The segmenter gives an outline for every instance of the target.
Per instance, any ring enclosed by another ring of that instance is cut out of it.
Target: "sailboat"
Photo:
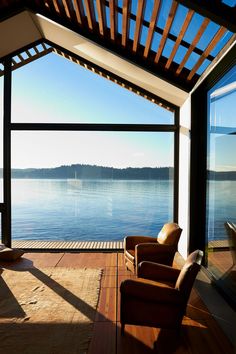
[[[77,171],[75,171],[74,174],[74,180],[73,178],[69,179],[67,179],[67,183],[74,187],[78,187],[81,186],[81,180],[77,178]]]

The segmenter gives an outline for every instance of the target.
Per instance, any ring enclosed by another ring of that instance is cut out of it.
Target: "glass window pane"
[[[2,75],[0,78],[0,172],[0,202],[3,202],[3,181],[2,177],[3,173],[3,88],[4,80]],[[3,71],[3,66],[2,68],[0,64],[0,70],[2,69]]]
[[[109,123],[132,124],[174,124],[174,113],[165,109],[126,89],[58,55],[51,53],[18,69],[13,72],[12,89],[12,122],[55,123]]]
[[[208,267],[216,279],[218,284],[223,286],[224,290],[229,294],[235,298],[236,292],[235,264],[232,255],[231,242],[228,237],[225,226],[226,221],[236,223],[236,153],[236,110],[235,106],[236,94],[236,66],[231,71],[227,73],[217,85],[215,85],[208,95],[209,112],[208,115],[209,123],[208,146],[208,186],[207,190],[208,194],[207,223],[208,253]]]
[[[27,132],[14,131],[12,136],[12,219],[13,239],[36,240],[98,240],[103,241],[122,240],[124,235],[137,233],[155,236],[165,222],[173,220],[173,177],[174,155],[174,133],[112,132]]]

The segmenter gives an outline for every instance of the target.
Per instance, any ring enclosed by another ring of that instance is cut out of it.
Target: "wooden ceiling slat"
[[[28,57],[32,57],[32,55],[29,50],[27,50],[25,51],[28,56]]]
[[[205,50],[203,54],[199,59],[191,71],[187,78],[187,80],[191,80],[196,72],[204,61],[208,55],[210,53],[220,40],[226,31],[227,31],[225,27],[220,27],[220,28],[217,32],[214,37],[211,41],[208,46]]]
[[[82,0],[74,0],[74,6],[77,20],[80,25],[82,25],[85,21],[85,14],[83,5]]]
[[[69,8],[69,4],[68,6],[67,0],[62,0],[62,5],[63,3],[65,13],[68,18],[71,19],[71,14]]]
[[[39,51],[37,47],[35,46],[32,48],[35,50],[36,54],[39,54]]]
[[[144,16],[144,11],[146,4],[146,0],[139,0],[138,4],[136,20],[136,24],[134,38],[133,47],[133,51],[136,52],[137,50],[140,39],[142,29],[142,25]]]
[[[87,16],[88,26],[90,30],[93,30],[95,26],[96,20],[94,8],[94,5],[93,0],[84,0],[85,7]]]
[[[30,55],[32,56],[26,59],[22,59],[24,60],[18,63],[12,58],[12,61],[14,65],[12,69],[14,70],[27,64],[31,62],[44,56],[53,51],[53,48],[49,48],[44,51],[36,53],[38,54],[32,55]],[[20,55],[19,53],[18,57]],[[36,48],[35,46],[34,49]]]
[[[177,70],[176,69],[176,74],[179,75],[190,56],[203,34],[206,29],[206,28],[210,22],[211,21],[207,18],[205,18],[197,33],[190,46],[184,57]]]
[[[116,40],[117,32],[117,22],[118,14],[116,9],[117,7],[117,0],[110,0],[109,4],[110,14],[110,32],[111,40],[114,41]]]
[[[44,50],[47,50],[47,48],[45,44],[46,43],[41,43],[41,47],[42,46]]]
[[[193,10],[189,10],[186,16],[185,20],[178,36],[174,46],[171,53],[165,66],[165,69],[169,69],[170,66],[178,49],[182,39],[183,39],[184,36],[194,14],[194,12]]]
[[[155,63],[159,63],[158,62],[161,56],[167,39],[169,31],[170,31],[173,21],[175,17],[175,13],[176,13],[178,7],[178,3],[174,0],[173,1],[169,14],[168,18],[165,25],[164,30],[159,47],[154,60]]]
[[[130,15],[131,1],[129,0],[124,0],[123,3],[123,9],[122,26],[122,46],[125,47],[126,47],[129,34],[130,20]]]
[[[20,54],[17,55],[20,60],[20,61],[24,61],[24,59],[22,55]]]
[[[143,56],[145,57],[143,58],[147,58],[151,47],[152,42],[156,24],[158,17],[161,5],[161,1],[163,0],[155,0],[152,13],[151,19],[148,32],[146,43]]]
[[[106,16],[105,5],[103,1],[101,0],[97,0],[97,10],[98,14],[99,30],[100,34],[103,35],[105,34],[106,26],[107,28],[106,21]]]
[[[59,4],[58,6],[58,1],[57,0],[53,0],[53,2],[54,8],[57,13],[60,13]]]
[[[236,32],[236,6],[232,7],[225,3],[221,0],[175,0],[177,1],[186,7],[193,10],[198,13],[204,17],[208,18],[220,26],[226,28],[230,31],[234,33]]]

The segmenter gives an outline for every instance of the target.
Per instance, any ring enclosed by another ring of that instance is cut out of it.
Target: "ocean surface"
[[[165,222],[173,219],[173,181],[165,180],[154,181],[140,180],[101,180],[31,179],[12,179],[12,239],[33,240],[87,240],[91,241],[98,240],[103,241],[122,240],[126,234],[143,234],[155,236]]]
[[[32,240],[99,241],[113,241],[122,240],[125,235],[147,235],[156,236],[163,224],[173,219],[173,181],[165,180],[99,180],[33,179],[12,179],[12,237],[16,240]],[[210,239],[219,239],[226,238],[225,230],[223,225],[226,220],[231,220],[235,222],[236,210],[236,181],[211,181],[209,197],[209,215],[208,230]]]

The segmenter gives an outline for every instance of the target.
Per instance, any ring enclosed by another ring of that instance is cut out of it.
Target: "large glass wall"
[[[4,202],[3,201],[3,180],[2,176],[3,168],[3,90],[4,80],[2,75],[0,78],[0,143],[0,172],[0,203]],[[0,69],[3,69],[3,65],[2,67],[0,63]]]
[[[32,240],[105,241],[122,240],[125,234],[143,234],[156,236],[163,224],[174,219],[174,202],[175,116],[174,111],[167,110],[63,58],[53,54],[48,55],[13,72],[12,89],[12,123],[18,123],[17,130],[12,130],[11,160],[12,172],[12,240]],[[54,130],[54,124],[63,123],[63,131]],[[37,123],[45,123],[39,130]],[[127,132],[127,123],[131,126]],[[73,122],[73,132],[70,126]],[[107,130],[109,124],[113,125]]]
[[[236,249],[232,246],[232,241],[228,236],[225,223],[227,222],[236,223],[236,124],[236,108],[235,104],[236,98],[236,67],[234,67],[208,92],[208,117],[209,121],[208,144],[208,156],[207,215],[208,258],[208,268],[215,278],[217,282],[222,288],[231,298],[235,298],[236,294],[236,266],[234,262]]]

